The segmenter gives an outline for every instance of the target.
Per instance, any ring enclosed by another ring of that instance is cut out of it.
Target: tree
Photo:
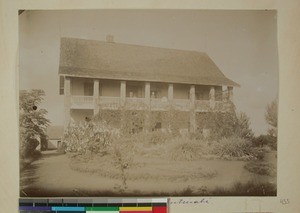
[[[242,112],[237,114],[237,121],[235,129],[237,135],[243,138],[248,139],[253,139],[254,135],[254,134],[251,128],[250,127],[250,120],[246,113]]]
[[[271,127],[268,130],[268,134],[271,136],[277,137],[277,119],[278,105],[277,100],[275,100],[273,101],[267,105],[266,109],[265,118],[267,122]]]
[[[19,102],[20,118],[19,116],[20,134],[20,153],[22,158],[30,156],[39,144],[39,139],[47,137],[46,130],[50,123],[50,121],[46,118],[47,110],[43,109],[39,109],[38,105],[39,106],[43,100],[45,93],[43,90],[33,90],[29,91],[24,90],[20,91]]]

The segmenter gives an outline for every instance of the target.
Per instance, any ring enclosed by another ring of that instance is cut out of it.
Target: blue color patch
[[[19,210],[22,211],[51,211],[51,207],[39,206],[19,206]]]

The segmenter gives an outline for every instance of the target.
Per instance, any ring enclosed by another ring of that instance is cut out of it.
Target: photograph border
[[[296,91],[300,91],[298,80],[300,63],[298,59],[300,55],[299,46],[300,31],[295,20],[300,20],[299,8],[300,4],[296,0],[282,1],[262,0],[254,4],[253,1],[230,1],[225,4],[223,0],[216,1],[205,1],[201,3],[195,0],[186,2],[158,1],[145,1],[99,2],[90,0],[86,1],[59,1],[55,3],[48,1],[6,1],[2,0],[2,8],[0,12],[2,18],[0,32],[3,37],[1,44],[1,80],[0,89],[3,100],[1,107],[1,133],[3,137],[0,150],[6,150],[1,157],[1,187],[1,201],[0,205],[5,212],[17,212],[17,202],[19,191],[19,175],[18,165],[19,159],[11,156],[18,156],[18,137],[18,32],[18,18],[17,13],[18,9],[121,9],[137,8],[177,9],[239,9],[250,10],[254,9],[269,10],[278,9],[278,38],[279,60],[279,111],[278,154],[278,192],[276,198],[244,197],[208,198],[209,203],[203,204],[179,204],[180,199],[186,199],[192,201],[198,198],[172,198],[171,202],[178,202],[170,207],[170,212],[226,212],[299,212],[300,205],[297,201],[300,196],[299,172],[300,164],[298,152],[299,144],[297,144],[299,134],[298,130],[300,113],[299,112],[300,103]]]

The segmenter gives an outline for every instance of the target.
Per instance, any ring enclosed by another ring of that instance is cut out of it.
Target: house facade
[[[223,112],[228,111],[232,104],[233,88],[239,85],[226,77],[214,63],[207,54],[199,52],[134,45],[115,43],[110,36],[106,42],[72,38],[61,38],[61,45],[59,73],[60,79],[60,94],[64,96],[65,128],[72,121],[88,120],[102,110],[118,111],[122,110],[129,111],[144,111],[152,113],[158,113],[172,110],[177,113],[185,113],[188,123],[182,128],[188,128],[190,132],[195,132],[197,128],[197,116],[204,113]],[[163,128],[164,124],[158,122],[155,127]]]

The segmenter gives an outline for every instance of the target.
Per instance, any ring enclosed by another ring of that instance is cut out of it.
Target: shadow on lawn
[[[37,181],[38,177],[36,174],[36,171],[38,167],[38,165],[34,164],[29,164],[25,169],[21,170],[20,179],[20,196],[25,196],[25,197],[29,196],[24,190],[25,188],[29,186],[33,183]]]
[[[37,182],[38,178],[37,171],[40,166],[40,162],[36,162],[39,160],[43,160],[43,159],[60,155],[62,154],[55,151],[47,151],[40,153],[42,152],[36,151],[32,157],[26,159],[22,159],[20,162],[20,196],[23,197],[31,197],[34,195],[38,196],[40,194],[38,193],[43,193],[41,189],[37,188],[32,188],[31,186],[35,183]]]

